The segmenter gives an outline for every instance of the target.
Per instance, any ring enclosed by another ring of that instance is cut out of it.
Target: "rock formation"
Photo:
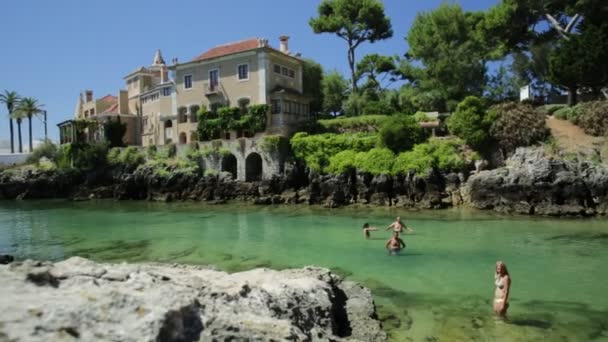
[[[326,269],[310,268],[279,271],[260,269],[231,274],[195,266],[142,264],[99,264],[77,256],[58,263],[26,261],[0,267],[3,291],[0,301],[0,340],[21,341],[48,341],[78,339],[85,341],[232,341],[253,340],[331,341],[383,341],[387,338],[376,318],[375,307],[369,290],[351,282],[343,281]]]

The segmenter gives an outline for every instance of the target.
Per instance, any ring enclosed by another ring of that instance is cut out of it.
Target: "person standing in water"
[[[389,255],[397,255],[401,250],[401,249],[406,247],[406,246],[403,240],[399,237],[399,233],[398,232],[394,232],[392,238],[388,240],[385,246],[385,248],[389,250]]]
[[[493,305],[494,311],[496,316],[500,318],[505,318],[509,304],[509,295],[510,291],[511,279],[509,273],[505,264],[501,261],[497,261],[495,271],[495,289]]]
[[[369,223],[365,223],[363,226],[363,232],[366,239],[368,239],[370,236],[370,231],[375,231],[379,229],[375,227],[369,225]]]
[[[395,221],[384,229],[387,230],[392,229],[394,233],[395,232],[398,233],[402,233],[406,231],[410,233],[414,231],[408,227],[401,221],[400,217],[397,217]]]

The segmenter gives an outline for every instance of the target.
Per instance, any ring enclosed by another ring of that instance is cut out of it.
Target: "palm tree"
[[[29,125],[29,141],[30,153],[33,152],[32,129],[32,117],[42,112],[42,108],[44,105],[38,103],[37,100],[31,97],[26,97],[21,100],[17,109],[16,112],[19,113],[19,120],[27,117]],[[20,150],[21,148],[21,137],[20,139]]]
[[[4,103],[7,108],[9,116],[10,131],[11,153],[14,153],[14,139],[13,118],[12,113],[14,109],[18,104],[20,99],[19,95],[15,91],[8,92],[10,91],[5,90],[4,94],[0,94],[0,103]]]

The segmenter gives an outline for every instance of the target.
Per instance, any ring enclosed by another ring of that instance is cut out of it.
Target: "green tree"
[[[124,143],[123,138],[125,134],[127,129],[126,124],[121,122],[120,117],[117,117],[116,121],[110,119],[109,121],[104,124],[104,135],[106,140],[109,144],[109,147],[123,147]]]
[[[488,116],[492,118],[490,130],[490,134],[499,144],[505,154],[515,151],[516,148],[522,146],[529,146],[535,143],[545,140],[548,134],[548,129],[545,123],[545,115],[536,110],[531,105],[512,102],[500,104],[490,107]]]
[[[378,136],[378,145],[389,149],[396,153],[403,151],[409,150],[416,144],[425,140],[425,135],[423,130],[413,116],[400,115],[396,115],[382,123]]]
[[[348,83],[344,77],[338,72],[334,70],[324,76],[321,82],[323,97],[323,111],[327,113],[340,114],[343,112],[343,101],[347,98],[348,90]]]
[[[448,101],[459,101],[468,95],[482,96],[485,79],[486,66],[485,65],[487,49],[477,33],[476,28],[483,18],[483,14],[476,12],[464,12],[459,5],[443,4],[431,12],[418,13],[406,38],[410,48],[406,54],[406,59],[401,60],[400,73],[403,78],[413,82],[418,93],[435,92],[441,100],[436,108],[418,108],[425,110],[446,110],[448,106]]]
[[[579,88],[584,87],[591,88],[598,92],[600,88],[608,84],[608,66],[606,62],[608,59],[608,23],[599,27],[594,25],[589,25],[579,34],[573,35],[567,40],[561,40],[559,44],[551,54],[549,58],[549,79],[556,84],[560,85],[568,90],[568,105],[571,106],[575,105],[577,101],[577,92]]]
[[[309,24],[315,33],[333,33],[348,43],[348,61],[351,73],[351,83],[353,91],[357,91],[355,62],[355,50],[362,43],[367,41],[371,43],[392,37],[393,33],[390,18],[385,15],[383,4],[377,0],[323,0],[318,7],[318,17],[310,19]]]
[[[12,112],[12,118],[16,121],[17,125],[18,137],[19,153],[23,153],[22,141],[21,126],[21,125],[23,121],[27,116],[22,112],[16,109]]]
[[[310,98],[309,108],[310,112],[314,116],[318,115],[323,110],[323,93],[322,89],[323,69],[321,65],[313,60],[309,59],[304,59],[303,68],[303,91],[304,95]]]
[[[387,85],[383,85],[387,80],[387,76],[389,81],[395,81],[392,74],[396,68],[393,57],[387,56],[383,56],[375,53],[364,56],[357,64],[357,80],[365,79],[365,83],[362,88],[368,91],[372,91],[378,93],[386,89]]]
[[[485,91],[485,96],[491,101],[495,103],[502,102],[508,100],[516,100],[519,95],[519,88],[516,76],[511,73],[505,66],[501,65],[494,74],[489,76],[488,79]]]
[[[462,139],[470,146],[478,150],[482,149],[487,146],[491,138],[489,134],[489,130],[492,122],[492,118],[486,115],[486,108],[481,99],[473,96],[469,96],[459,103],[456,110],[448,120],[448,128],[451,133]]]
[[[3,103],[7,107],[9,119],[10,137],[11,149],[11,153],[14,153],[14,139],[13,116],[13,111],[17,106],[19,102],[20,98],[18,94],[14,91],[10,91],[5,90],[4,94],[0,94],[0,103]]]
[[[20,112],[22,117],[27,117],[28,121],[28,125],[30,153],[33,152],[32,126],[32,117],[37,115],[41,113],[43,105],[38,103],[36,99],[30,97],[26,97],[21,100],[18,107],[17,106],[17,111]]]

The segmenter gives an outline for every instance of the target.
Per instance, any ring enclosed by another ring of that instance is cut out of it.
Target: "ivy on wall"
[[[198,129],[199,139],[202,141],[210,140],[219,137],[221,132],[232,130],[241,130],[248,131],[252,133],[263,132],[266,128],[267,121],[266,117],[269,110],[269,105],[253,105],[248,108],[247,114],[242,114],[240,108],[236,107],[223,107],[218,109],[216,113],[208,111],[204,106],[198,112]]]

